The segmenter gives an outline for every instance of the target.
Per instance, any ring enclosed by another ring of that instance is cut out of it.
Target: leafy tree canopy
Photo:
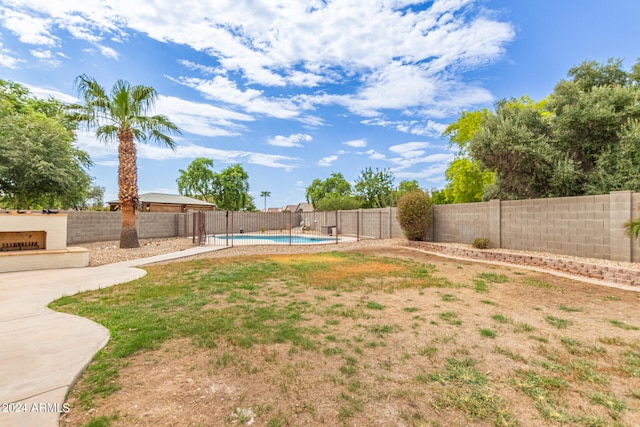
[[[213,187],[215,179],[215,174],[213,171],[213,160],[200,157],[192,161],[188,166],[186,170],[179,169],[180,175],[176,181],[178,186],[179,194],[187,196],[194,197],[207,202],[212,202],[214,198],[213,193]]]
[[[493,112],[485,110],[462,113],[458,121],[449,126],[444,133],[460,150],[459,156],[451,163],[447,172],[448,186],[440,193],[434,193],[434,201],[457,202],[468,199],[468,190],[474,187],[473,194],[482,185],[482,199],[498,198],[513,199],[566,196],[586,194],[600,194],[623,189],[640,191],[638,124],[640,120],[640,60],[629,72],[622,69],[622,60],[612,59],[603,64],[589,60],[569,70],[567,79],[559,82],[551,95],[537,103],[526,96],[516,99],[498,101]],[[490,181],[485,169],[494,173],[494,183]],[[454,197],[454,188],[458,195],[467,194],[462,197]]]
[[[219,173],[214,175],[212,190],[216,204],[220,209],[237,211],[242,210],[256,210],[255,204],[252,197],[248,194],[249,188],[249,175],[240,164],[234,164],[224,169]]]
[[[394,205],[396,193],[394,183],[394,177],[392,172],[388,169],[380,170],[376,169],[375,171],[368,167],[362,171],[360,176],[356,179],[354,187],[353,195],[363,200],[362,208],[380,208]]]
[[[351,192],[351,185],[345,180],[344,176],[340,173],[333,172],[327,179],[321,180],[316,178],[306,190],[306,200],[313,205],[314,209],[317,207],[319,201],[329,196],[348,196]]]
[[[49,207],[72,208],[81,208],[90,191],[91,178],[86,171],[92,164],[87,153],[73,147],[75,123],[64,111],[64,105],[52,98],[45,100],[32,97],[26,88],[16,83],[0,80],[0,161],[0,197],[6,206],[23,209]]]

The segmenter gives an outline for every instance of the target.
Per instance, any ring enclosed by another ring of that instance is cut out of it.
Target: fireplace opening
[[[0,252],[36,250],[42,250],[46,249],[46,231],[21,231],[19,232],[0,232]]]

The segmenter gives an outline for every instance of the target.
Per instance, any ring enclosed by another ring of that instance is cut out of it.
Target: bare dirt
[[[129,356],[117,379],[121,390],[98,402],[87,412],[77,405],[77,391],[72,391],[68,400],[73,410],[61,418],[61,426],[80,426],[99,416],[113,417],[110,426],[194,426],[259,425],[440,426],[495,425],[492,419],[477,419],[458,408],[442,408],[436,402],[450,388],[436,380],[423,381],[431,374],[441,373],[448,358],[471,358],[477,362],[476,369],[487,377],[493,394],[503,399],[507,408],[523,426],[558,425],[538,412],[532,399],[513,384],[518,372],[535,371],[566,379],[572,386],[557,399],[565,406],[605,421],[605,425],[640,425],[640,388],[640,378],[620,372],[620,354],[640,349],[639,314],[640,293],[581,282],[528,270],[447,259],[396,246],[356,248],[361,254],[405,258],[435,265],[436,273],[461,287],[331,294],[315,287],[296,297],[316,304],[341,304],[344,309],[361,307],[370,300],[385,307],[381,311],[371,310],[371,318],[340,317],[331,327],[322,350],[304,351],[287,344],[255,345],[245,350],[221,341],[215,349],[202,349],[187,339],[169,340],[158,349]],[[575,360],[592,362],[596,372],[607,378],[606,382],[580,378],[576,372],[555,372],[544,363],[568,366]],[[618,414],[590,401],[589,396],[598,391],[615,395],[626,403],[625,409]],[[479,272],[508,276],[508,283],[491,283],[488,294],[474,290],[473,283]],[[560,330],[544,320],[549,317],[571,319],[572,327]],[[374,325],[391,325],[393,332],[380,337],[369,332]],[[308,317],[307,322],[322,328],[327,319],[317,315]],[[459,324],[445,322],[442,313],[453,312]],[[479,329],[495,330],[496,338],[483,337]],[[570,351],[563,341],[576,340],[580,343]],[[630,328],[615,327],[609,320],[618,319]],[[509,321],[501,323],[491,317],[502,313]],[[531,331],[518,331],[518,325],[529,325]],[[237,254],[221,250],[214,257]],[[570,425],[587,425],[576,418]]]

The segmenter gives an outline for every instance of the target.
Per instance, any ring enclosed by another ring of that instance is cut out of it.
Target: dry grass
[[[408,426],[491,425],[640,425],[640,340],[635,329],[616,325],[640,325],[637,309],[639,293],[590,285],[530,271],[442,259],[401,248],[360,248],[359,253],[279,255],[207,259],[149,267],[149,275],[139,281],[58,301],[55,308],[89,317],[108,325],[114,338],[96,359],[68,397],[73,411],[63,417],[62,426],[97,425],[123,426],[252,425],[404,425]]]

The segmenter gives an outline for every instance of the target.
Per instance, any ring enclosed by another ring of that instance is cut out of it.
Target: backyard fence
[[[362,239],[383,239],[403,236],[395,218],[396,208],[381,209],[321,212],[281,212],[275,213],[224,211],[203,211],[193,212],[183,217],[182,229],[185,237],[191,234],[194,244],[232,246],[250,244],[304,244],[337,243],[344,241],[358,241]]]
[[[535,251],[630,262],[640,262],[640,241],[625,234],[624,224],[638,215],[637,210],[640,205],[640,193],[619,191],[603,195],[508,201],[494,200],[486,202],[433,206],[433,226],[428,239],[435,242],[453,242],[471,244],[476,237],[489,237],[491,247]],[[140,212],[137,216],[139,238],[192,237],[195,244],[238,245],[243,244],[293,244],[307,242],[314,237],[332,243],[335,237],[352,240],[397,238],[404,236],[396,218],[396,208],[304,213],[282,212],[278,213],[207,211],[197,217],[192,213],[166,213]],[[68,212],[67,245],[75,245],[94,241],[118,240],[120,236],[121,212]]]

